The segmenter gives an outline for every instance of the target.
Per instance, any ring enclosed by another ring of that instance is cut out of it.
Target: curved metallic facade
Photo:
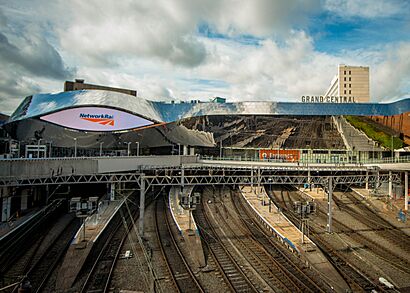
[[[97,106],[118,109],[147,119],[157,123],[164,123],[174,122],[186,118],[209,115],[347,115],[370,116],[390,116],[410,112],[410,98],[390,103],[381,104],[367,103],[302,103],[257,101],[253,102],[221,103],[170,103],[149,101],[142,98],[114,92],[97,90],[83,90],[50,94],[38,94],[27,97],[11,116],[9,122],[36,117],[74,107]]]
[[[6,123],[5,127],[14,138],[21,140],[27,140],[40,137],[45,137],[56,145],[64,147],[72,147],[74,139],[81,146],[85,148],[94,148],[103,143],[104,148],[117,146],[131,141],[138,142],[143,146],[155,147],[177,144],[196,146],[214,146],[215,142],[212,134],[200,131],[191,130],[177,122],[182,119],[202,116],[217,115],[319,115],[390,116],[410,112],[410,99],[401,100],[396,102],[383,104],[360,103],[342,103],[338,104],[320,103],[256,102],[218,103],[207,102],[183,103],[174,103],[156,102],[125,94],[110,91],[96,90],[82,90],[48,94],[38,94],[25,98]],[[79,114],[75,119],[83,119],[110,126],[115,126],[108,113],[100,115],[105,118],[98,120],[94,114],[81,114],[88,109],[104,112],[119,113],[125,117],[136,119],[134,124],[124,124],[129,126],[121,126],[104,129],[100,127],[83,128],[80,124],[60,123],[58,118],[72,113]]]

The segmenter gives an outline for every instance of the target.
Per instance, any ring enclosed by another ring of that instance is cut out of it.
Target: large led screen
[[[121,111],[108,108],[96,107],[82,107],[80,108],[76,108],[64,110],[40,117],[40,119],[66,127],[86,131],[115,131],[136,128],[153,124],[153,122],[143,118]]]

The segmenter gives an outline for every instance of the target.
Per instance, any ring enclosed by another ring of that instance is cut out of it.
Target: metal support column
[[[251,191],[253,191],[253,187],[254,177],[254,171],[252,166],[251,171]]]
[[[391,199],[393,197],[392,186],[392,173],[393,172],[389,171],[389,183],[388,181],[389,187],[388,185],[389,191],[389,198]]]
[[[377,176],[376,179],[376,187],[373,189],[378,190],[380,186],[380,173],[378,169],[376,175]]]
[[[141,237],[145,236],[144,235],[144,221],[145,203],[145,179],[143,173],[140,178],[140,205],[139,210],[140,208],[139,217],[139,232]]]
[[[258,199],[261,192],[261,179],[260,168],[258,168],[257,173],[258,178],[256,179],[258,180],[257,183],[257,194],[256,192]],[[263,205],[264,203],[264,199],[265,199],[263,196]]]
[[[113,181],[110,185],[110,201],[114,201],[115,199],[116,187],[114,182]]]
[[[365,189],[368,190],[369,188],[369,175],[367,170],[366,173],[366,178]]]
[[[2,209],[3,209],[0,214],[1,214],[1,220],[2,222],[6,222],[10,217],[11,213],[11,196],[7,196],[2,198]]]
[[[332,204],[333,186],[333,180],[330,176],[329,178],[328,185],[328,218],[327,231],[328,233],[332,233]]]
[[[408,211],[408,200],[409,202],[408,193],[408,171],[405,171],[405,187],[404,185],[405,191],[405,211]]]
[[[179,200],[183,200],[182,199],[184,196],[184,188],[185,174],[183,166],[181,169],[181,182],[179,196]],[[184,209],[181,205],[182,204],[178,204],[178,213],[183,215]]]

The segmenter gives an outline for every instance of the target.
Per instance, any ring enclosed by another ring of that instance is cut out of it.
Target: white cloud
[[[407,91],[410,86],[403,77],[410,75],[409,68],[409,44],[404,43],[398,47],[378,47],[370,50],[345,51],[337,56],[320,52],[315,50],[312,38],[302,31],[294,32],[280,44],[269,39],[262,41],[256,46],[243,44],[230,40],[200,38],[208,54],[204,62],[195,68],[183,67],[176,67],[168,64],[164,64],[157,60],[148,60],[130,59],[119,64],[120,70],[116,68],[84,67],[79,72],[79,77],[84,78],[90,82],[136,89],[141,97],[157,100],[168,100],[172,99],[185,100],[196,98],[206,100],[213,96],[224,96],[233,101],[248,100],[268,100],[299,101],[300,96],[323,94],[337,71],[337,65],[343,63],[353,65],[369,65],[371,69],[371,95],[374,100],[382,100],[396,98]],[[223,86],[213,86],[215,82],[204,84],[197,80],[214,81],[219,81]]]
[[[64,22],[56,28],[64,51],[76,54],[79,58],[92,64],[115,64],[118,58],[149,57],[167,61],[172,64],[190,67],[199,65],[206,59],[206,53],[205,48],[195,35],[200,23],[207,23],[218,32],[231,35],[238,35],[245,34],[263,37],[287,33],[294,25],[306,23],[309,14],[319,10],[319,0],[300,1],[296,0],[282,1],[260,0],[253,1],[247,0],[202,1],[180,0],[160,0],[154,1],[148,0],[132,1],[96,0],[84,1],[76,0],[70,5],[63,5],[65,12],[68,16]]]
[[[229,34],[248,34],[261,37],[276,35],[282,35],[288,33],[293,27],[305,24],[308,20],[309,16],[320,11],[320,1],[316,0],[309,0],[303,1],[293,0],[283,1],[261,0],[254,1],[244,0],[227,0],[219,2],[221,3],[216,12],[208,15],[208,18],[212,24],[214,24],[218,31]]]
[[[66,22],[57,29],[64,51],[76,55],[82,60],[87,61],[91,64],[111,64],[119,58],[133,58],[137,57],[156,58],[184,66],[196,66],[202,62],[206,53],[201,43],[193,36],[196,29],[196,22],[195,15],[191,17],[179,1],[157,1],[156,5],[149,1],[123,1],[103,0],[83,1],[79,0],[67,7],[70,16]]]
[[[325,0],[324,8],[343,17],[362,17],[366,18],[383,17],[388,17],[396,14],[401,12],[403,8],[403,2],[394,0],[330,0]]]
[[[213,52],[208,63],[198,69],[198,73],[204,78],[215,79],[222,79],[231,85],[229,95],[238,100],[272,99],[289,100],[298,100],[301,95],[310,94],[323,94],[332,77],[335,73],[340,59],[315,51],[313,46],[312,39],[302,32],[294,32],[281,46],[271,40],[262,41],[258,47],[242,45],[232,42],[209,41],[209,51]]]
[[[371,66],[371,95],[379,100],[390,99],[409,92],[409,44],[403,42],[397,49],[392,45],[352,51],[342,51],[337,54],[320,52],[315,47],[314,39],[307,33],[306,25],[312,16],[325,10],[349,18],[358,16],[367,18],[394,15],[398,13],[396,1],[308,0],[273,1],[269,0],[217,0],[203,1],[181,0],[131,0],[119,1],[109,0],[71,1],[68,6],[66,1],[23,0],[9,2],[5,10],[13,25],[7,23],[0,12],[0,33],[7,37],[7,42],[0,42],[0,51],[9,54],[0,61],[4,82],[0,81],[0,98],[3,106],[2,111],[9,112],[17,106],[17,100],[12,98],[40,92],[61,91],[67,67],[77,68],[76,76],[87,82],[136,89],[141,97],[158,100],[201,98],[205,100],[213,96],[224,96],[234,100],[282,100],[297,101],[302,94],[323,94],[337,70],[338,63]],[[198,34],[198,26],[203,24],[209,26],[212,32],[229,37],[209,37]],[[247,35],[251,39],[250,43],[241,42]],[[47,4],[47,10],[39,9]]]
[[[390,45],[383,51],[384,59],[379,63],[373,65],[371,72],[371,88],[375,92],[370,94],[376,101],[385,100],[391,100],[398,99],[402,96],[410,93],[410,42],[404,43],[404,42],[394,46]]]

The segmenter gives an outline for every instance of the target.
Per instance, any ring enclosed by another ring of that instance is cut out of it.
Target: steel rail
[[[158,238],[160,241],[161,252],[163,252],[164,259],[167,263],[167,267],[169,268],[176,286],[179,292],[193,292],[191,291],[205,292],[201,285],[196,278],[192,270],[186,261],[184,256],[182,252],[179,248],[172,231],[171,228],[166,210],[165,205],[164,199],[160,199],[159,198],[160,202],[158,207],[158,201],[156,201],[156,228]],[[166,231],[160,228],[158,220],[158,215],[164,216],[165,218]],[[171,241],[173,246],[169,246],[165,249],[163,242],[166,235]],[[175,276],[176,271],[178,275],[188,275],[189,278],[180,279]],[[177,256],[177,257],[170,259],[170,255]],[[178,265],[178,270],[171,264]]]
[[[238,214],[242,215],[241,219],[243,223],[251,233],[253,239],[265,247],[279,267],[287,276],[299,291],[302,287],[312,292],[325,292],[317,283],[317,280],[313,280],[312,276],[302,270],[295,262],[296,259],[292,260],[292,258],[285,253],[281,244],[271,239],[271,235],[267,234],[265,229],[256,221],[253,220],[254,216],[249,211],[241,200],[233,200],[232,198],[236,211],[237,209]],[[254,222],[257,225],[253,225]]]
[[[259,292],[259,291],[249,278],[242,268],[240,267],[235,259],[228,250],[222,243],[217,234],[214,227],[210,223],[205,211],[201,208],[195,210],[196,222],[199,228],[202,232],[202,239],[206,244],[214,258],[220,272],[233,292]]]
[[[378,290],[382,292],[387,292],[392,291],[387,288],[379,284],[366,275],[357,268],[348,262],[345,257],[335,250],[327,243],[320,237],[318,231],[313,230],[311,234],[312,239],[328,258],[330,262],[334,264],[337,269],[341,272],[345,279],[355,286],[360,288],[365,291]],[[283,212],[294,224],[299,225],[299,220],[294,214],[289,212],[285,204]],[[268,193],[272,200],[276,202],[272,197],[272,194]]]

